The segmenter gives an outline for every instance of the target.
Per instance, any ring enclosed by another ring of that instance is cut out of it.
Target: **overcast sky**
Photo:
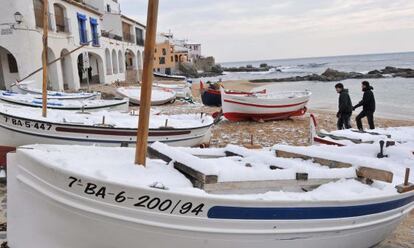
[[[410,51],[414,51],[414,0],[237,0],[160,0],[158,31],[163,32],[170,30],[179,38],[186,38],[202,44],[203,55],[213,55],[218,62],[325,56],[352,54]],[[122,13],[145,23],[146,17],[147,0],[120,0]]]

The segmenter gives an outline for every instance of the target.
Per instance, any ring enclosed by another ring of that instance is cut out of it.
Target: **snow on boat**
[[[72,100],[81,99],[100,99],[101,95],[97,92],[89,93],[86,92],[70,93],[55,91],[48,91],[47,96],[48,99]],[[42,98],[42,90],[33,87],[34,81],[26,81],[18,83],[14,86],[16,87],[18,92],[25,94],[30,94],[34,95],[34,97],[38,98]]]
[[[290,117],[305,115],[306,111],[306,106],[312,93],[308,91],[292,92],[274,92],[259,94],[234,94],[228,93],[221,87],[222,108],[224,116],[231,121],[253,120],[257,121],[261,120],[265,121],[270,120],[275,120],[286,119]]]
[[[176,98],[176,92],[173,91],[169,89],[164,89],[154,88],[152,89],[151,100],[151,104],[152,106],[156,106],[174,102]],[[138,105],[140,104],[141,91],[141,87],[121,87],[116,90],[117,94],[123,97],[127,97],[131,103]]]
[[[394,171],[394,179],[392,183],[376,181],[371,186],[355,180],[355,168],[340,168],[332,169],[307,161],[274,157],[274,151],[246,151],[238,147],[229,147],[212,151],[172,148],[156,142],[151,148],[173,161],[148,160],[147,167],[136,166],[133,161],[134,149],[128,148],[34,145],[19,148],[16,154],[9,154],[10,169],[8,175],[8,246],[16,248],[32,247],[36,243],[45,248],[73,248],[106,247],[129,248],[133,244],[148,248],[176,246],[183,247],[226,248],[230,247],[251,248],[263,248],[280,247],[289,248],[306,247],[367,248],[378,244],[390,234],[414,206],[414,192],[398,193],[394,187],[402,178],[402,167],[414,165],[413,158],[406,155],[402,156],[397,149],[392,154],[398,158],[378,162],[376,158],[367,157],[373,145],[364,145],[363,149],[351,147],[329,149],[330,156],[343,157],[343,153],[353,154],[348,162],[378,163]],[[239,192],[242,185],[262,185],[263,189],[256,192]],[[197,185],[187,178],[185,172],[199,176],[196,180],[204,181],[204,185]],[[276,146],[277,150],[301,151],[306,152],[307,148]],[[311,189],[303,185],[324,179],[328,182]],[[308,171],[308,180],[295,180],[295,173]],[[297,191],[269,187],[283,185],[287,180]],[[219,157],[230,151],[243,155],[236,157]],[[323,154],[321,147],[312,147],[309,152]],[[195,153],[216,158],[202,159],[194,156]],[[276,163],[281,168],[274,170],[268,168]],[[226,192],[216,191],[225,188]],[[191,170],[185,170],[187,165]]]
[[[414,141],[414,133],[410,131],[410,127],[407,128],[401,127],[396,128],[378,129],[367,131],[361,131],[353,129],[339,130],[334,131],[330,132],[323,130],[319,130],[316,118],[314,114],[310,114],[310,144],[320,144],[329,145],[344,146],[351,145],[369,143],[367,144],[377,143],[380,141],[384,141],[387,146],[393,145],[397,142],[401,142]]]
[[[164,73],[153,72],[153,74],[154,76],[162,79],[173,80],[186,80],[186,77],[184,76],[174,75],[162,74]]]
[[[137,123],[138,117],[132,112],[128,113],[124,113],[112,111],[104,111],[87,113],[85,112],[74,112],[58,110],[48,110],[48,118],[41,117],[41,109],[35,108],[22,107],[15,105],[2,104],[0,107],[0,150],[9,151],[21,145],[34,144],[78,144],[108,146],[135,145],[136,141],[137,127]],[[157,141],[168,143],[172,145],[187,146],[196,146],[209,141],[210,135],[210,129],[213,123],[212,117],[206,115],[202,116],[193,114],[195,115],[152,115],[150,119],[149,143]],[[4,156],[4,152],[0,157]]]
[[[190,87],[188,83],[184,82],[179,84],[175,83],[166,83],[162,82],[164,83],[156,83],[152,85],[157,88],[170,90],[175,92],[177,98],[188,98],[192,96],[191,88]]]
[[[92,111],[106,109],[119,110],[124,111],[128,111],[129,103],[128,99],[112,100],[95,100],[83,99],[74,100],[52,99],[47,100],[47,106],[49,109],[72,110],[82,110]],[[36,95],[15,93],[15,92],[4,91],[0,91],[0,99],[1,101],[17,105],[25,106],[30,107],[35,107],[42,108],[42,99]]]

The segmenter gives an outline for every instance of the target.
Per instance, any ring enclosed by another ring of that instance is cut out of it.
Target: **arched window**
[[[67,25],[65,19],[65,12],[64,8],[60,5],[58,4],[54,4],[54,11],[56,27],[56,31],[59,32],[68,32]]]
[[[36,26],[37,27],[43,28],[43,11],[44,5],[43,0],[33,0],[34,10]]]

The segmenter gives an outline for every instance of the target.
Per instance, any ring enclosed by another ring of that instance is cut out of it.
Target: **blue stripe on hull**
[[[235,219],[258,220],[298,220],[321,219],[325,219],[344,218],[355,217],[380,213],[393,210],[407,205],[414,202],[414,194],[412,196],[392,201],[372,204],[353,206],[327,207],[304,207],[282,208],[274,208],[242,207],[215,206],[209,209],[207,218],[218,219]]]

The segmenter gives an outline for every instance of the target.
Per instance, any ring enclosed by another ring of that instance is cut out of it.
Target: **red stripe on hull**
[[[4,146],[0,146],[0,166],[7,166],[7,153],[16,151],[16,148],[14,147]]]
[[[304,115],[306,112],[306,107],[297,111],[281,113],[261,114],[256,114],[242,113],[232,112],[224,113],[224,115],[228,120],[233,121],[237,121],[252,120],[257,121],[262,120],[266,121],[277,120],[282,120],[290,118],[288,117],[300,116]]]
[[[263,108],[284,108],[298,106],[304,104],[306,104],[308,101],[301,102],[299,103],[284,105],[261,105],[249,103],[244,103],[231,100],[225,99],[224,98],[224,102],[236,104],[240,105],[256,107]]]
[[[124,131],[110,130],[82,129],[72,128],[60,127],[56,127],[56,131],[61,132],[79,133],[83,134],[87,134],[94,135],[92,134],[101,135],[123,136],[136,136],[136,132],[132,131]],[[168,131],[170,132],[164,131],[165,132],[159,131],[149,131],[148,137],[149,136],[167,136],[184,135],[189,134],[192,132],[190,131]]]

